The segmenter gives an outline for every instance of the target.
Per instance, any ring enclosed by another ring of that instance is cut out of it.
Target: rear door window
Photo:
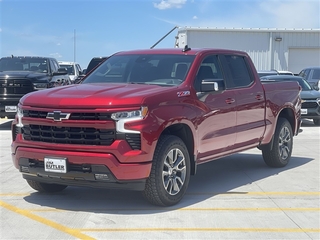
[[[246,62],[245,57],[236,55],[225,55],[225,59],[230,73],[230,79],[229,86],[232,87],[237,88],[242,87],[246,87],[252,84],[253,83],[253,79],[252,74],[250,74],[249,68]]]

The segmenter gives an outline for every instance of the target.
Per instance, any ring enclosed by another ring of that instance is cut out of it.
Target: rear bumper
[[[80,152],[56,151],[23,147],[18,147],[15,153],[12,153],[12,159],[15,166],[22,173],[24,178],[46,183],[52,183],[64,185],[83,186],[93,187],[114,188],[133,190],[144,190],[145,182],[149,176],[151,169],[151,161],[146,163],[120,163],[112,154],[100,153]],[[67,173],[47,172],[44,168],[44,157],[53,157],[64,158],[66,159],[67,169]]]

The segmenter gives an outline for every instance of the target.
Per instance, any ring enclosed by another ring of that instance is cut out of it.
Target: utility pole
[[[177,28],[179,27],[177,26],[176,26],[171,30],[158,41],[152,46],[149,48],[152,49],[166,37]]]
[[[76,62],[76,29],[74,29],[74,62]]]

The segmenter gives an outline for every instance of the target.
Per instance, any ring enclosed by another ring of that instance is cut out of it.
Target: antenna
[[[185,52],[190,50],[192,49],[187,46],[189,45],[185,45],[184,49],[181,51]]]

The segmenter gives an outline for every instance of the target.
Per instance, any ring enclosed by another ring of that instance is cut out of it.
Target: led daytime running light
[[[23,114],[23,110],[19,107],[18,107],[16,115],[17,117],[17,124],[16,126],[21,128],[22,126],[23,128],[22,120]]]

